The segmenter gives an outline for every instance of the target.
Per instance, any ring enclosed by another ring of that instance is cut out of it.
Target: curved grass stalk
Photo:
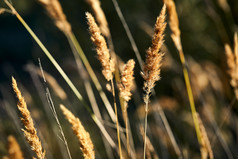
[[[119,6],[117,0],[112,0],[113,3],[120,20],[125,30],[132,47],[133,50],[135,54],[141,69],[142,71],[144,63],[142,59],[137,46],[130,30],[125,19]],[[176,141],[172,131],[165,114],[163,110],[160,105],[161,104],[158,104],[160,108],[158,112],[162,120],[164,125],[172,144],[175,151],[179,159],[182,159],[182,153]],[[152,95],[155,96],[157,96],[153,88],[152,91]]]
[[[117,13],[122,24],[125,30],[129,40],[131,44],[133,50],[135,54],[141,68],[142,70],[144,63],[139,52],[138,48],[132,35],[130,30],[124,17],[121,11],[117,1],[116,0],[112,0],[113,3]]]
[[[91,78],[103,101],[105,105],[110,117],[115,124],[116,121],[116,117],[111,105],[108,99],[103,90],[101,85],[98,80],[89,62],[82,49],[75,36],[73,32],[69,32],[71,33],[66,34],[67,38],[71,41],[76,50],[83,62]]]
[[[117,107],[116,103],[115,90],[113,82],[113,79],[109,80],[111,81],[112,92],[114,104],[114,106],[116,117],[116,121],[117,131],[118,145],[120,159],[122,159],[123,158],[121,149],[120,134],[119,125],[118,116]]]
[[[196,114],[197,112],[195,106],[193,95],[192,91],[189,77],[188,72],[186,65],[186,63],[185,59],[182,49],[182,47],[179,51],[179,55],[180,59],[183,69],[183,73],[185,81],[186,88],[189,100],[191,110],[193,119],[194,121],[195,130],[196,132],[198,141],[201,146],[201,132],[200,132],[198,119]]]
[[[69,86],[76,96],[86,109],[103,134],[111,146],[115,149],[116,147],[116,145],[106,130],[103,125],[97,117],[93,114],[91,109],[90,108],[86,103],[81,95],[77,89],[71,81],[66,74],[59,65],[50,53],[39,39],[35,34],[24,20],[17,12],[13,6],[6,0],[4,0],[5,2],[12,11],[12,12],[22,24],[32,37],[40,47],[45,54],[49,59],[61,75]]]

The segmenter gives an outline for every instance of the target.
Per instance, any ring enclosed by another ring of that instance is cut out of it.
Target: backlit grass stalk
[[[145,104],[145,132],[145,137],[146,135],[147,131],[147,123],[148,109],[150,96],[151,92],[154,87],[156,82],[160,79],[160,70],[162,63],[161,64],[162,61],[163,53],[160,52],[160,49],[163,44],[164,40],[164,31],[166,27],[166,23],[165,21],[166,17],[165,12],[166,14],[166,6],[164,5],[159,16],[156,21],[154,32],[155,32],[152,38],[152,43],[151,47],[148,48],[146,52],[146,59],[142,74],[142,76],[144,80],[144,86],[143,88],[145,92],[144,100]],[[144,138],[144,153],[143,158],[145,159],[146,149],[146,137]]]
[[[80,143],[80,148],[83,153],[84,158],[87,159],[95,159],[95,155],[94,146],[91,140],[89,133],[87,132],[78,117],[77,119],[65,106],[61,105],[60,106],[60,107],[62,111],[65,116],[65,117],[72,126],[72,129],[74,133],[77,137]]]
[[[110,116],[113,122],[116,122],[115,114],[110,103],[107,98],[95,74],[81,47],[72,31],[70,23],[68,22],[61,6],[61,5],[58,0],[38,0],[46,9],[50,17],[51,17],[55,24],[58,28],[60,30],[64,33],[68,40],[68,42],[69,42],[75,57],[76,61],[78,60],[76,54],[74,53],[75,49],[77,53],[80,57],[85,66],[85,67],[89,74],[94,84],[100,95]],[[106,27],[105,25],[104,28]]]
[[[19,145],[15,137],[11,135],[9,136],[8,137],[8,158],[11,159],[24,159],[23,154]]]
[[[13,6],[6,0],[4,0],[5,2],[9,7],[12,11],[12,14],[14,14],[22,24],[32,37],[37,43],[45,54],[49,59],[66,82],[79,100],[81,102],[88,112],[103,134],[111,146],[112,146],[115,150],[116,146],[114,142],[109,135],[101,122],[92,112],[90,108],[85,102],[83,98],[77,89],[65,73],[53,57],[50,53],[45,47],[39,39],[27,24],[17,12]]]
[[[122,106],[122,112],[124,115],[126,128],[127,146],[127,150],[129,157],[130,155],[130,149],[129,130],[128,125],[129,123],[127,111],[128,105],[129,100],[131,99],[131,94],[132,96],[131,90],[133,83],[133,78],[134,80],[133,74],[134,76],[134,71],[135,63],[132,59],[128,61],[127,64],[125,64],[123,69],[121,73],[121,83],[118,84],[119,91],[120,93],[120,97],[123,98],[124,102]]]
[[[118,140],[118,146],[120,158],[122,158],[121,146],[120,137],[119,125],[117,109],[115,94],[115,89],[113,81],[113,74],[115,70],[114,62],[111,58],[105,39],[101,34],[101,32],[95,21],[94,17],[89,13],[87,11],[86,15],[87,21],[88,19],[89,30],[91,34],[91,39],[93,42],[95,44],[98,57],[99,60],[102,66],[102,73],[107,81],[111,83],[111,84],[113,99],[114,106],[116,117],[117,134]]]
[[[198,119],[196,113],[197,113],[196,110],[193,95],[192,91],[189,77],[185,59],[182,47],[180,33],[178,15],[177,17],[176,7],[173,0],[164,0],[164,2],[166,5],[168,9],[169,17],[169,25],[172,32],[171,37],[179,53],[180,60],[183,68],[183,73],[185,81],[186,88],[189,100],[191,110],[195,128],[198,141],[201,147],[201,132],[200,132]]]
[[[201,154],[202,154],[201,158],[203,159],[207,159],[207,156],[209,156],[209,159],[213,159],[214,158],[213,151],[212,151],[210,142],[208,137],[207,134],[206,130],[200,117],[198,113],[197,112],[198,123],[199,121],[199,126],[201,133],[201,146],[202,144],[201,150]]]
[[[14,92],[15,92],[18,99],[18,101],[17,106],[22,116],[21,120],[23,124],[25,127],[25,129],[22,129],[22,130],[27,141],[31,147],[31,148],[35,153],[38,159],[44,159],[45,157],[45,151],[43,150],[41,142],[38,137],[36,129],[34,125],[33,120],[29,111],[27,107],[27,105],[24,98],[19,90],[15,79],[12,76],[12,85]]]
[[[140,54],[134,39],[125,19],[119,6],[117,0],[112,0],[113,3],[116,11],[121,22],[124,28],[130,42],[133,50],[139,63],[140,68],[143,69],[144,62],[143,61]],[[180,159],[182,159],[182,154],[176,141],[170,126],[164,112],[162,108],[158,112],[160,116],[164,125],[170,139],[174,149],[177,155]],[[154,90],[151,91],[153,92],[152,95],[155,96],[156,96],[156,94]],[[160,104],[159,107],[161,107]]]
[[[238,97],[238,74],[237,76],[238,72],[238,37],[236,32],[234,35],[234,45],[233,50],[229,44],[225,44],[225,51],[227,59],[228,72],[230,76],[230,84],[233,88],[235,93],[236,99],[237,101]]]

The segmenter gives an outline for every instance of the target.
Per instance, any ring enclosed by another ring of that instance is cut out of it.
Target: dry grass
[[[113,73],[115,70],[114,66],[114,62],[111,58],[105,39],[101,34],[101,32],[95,21],[93,16],[89,13],[86,13],[87,21],[88,19],[89,30],[91,34],[91,39],[94,43],[95,44],[98,57],[99,60],[102,66],[102,72],[107,81],[111,81],[113,78]]]
[[[24,159],[23,154],[19,145],[17,141],[14,136],[10,135],[9,137],[8,135],[8,158],[11,159]]]
[[[99,0],[86,0],[94,13],[95,19],[92,14],[86,12],[86,17],[92,42],[94,43],[98,58],[101,64],[102,75],[94,71],[84,53],[75,36],[68,21],[58,0],[38,0],[44,7],[56,26],[66,37],[72,50],[79,74],[82,79],[86,92],[81,94],[78,90],[84,90],[84,88],[77,89],[57,62],[39,39],[8,0],[4,0],[10,9],[0,8],[0,13],[10,13],[16,16],[57,69],[81,103],[76,103],[70,93],[62,86],[58,84],[58,79],[45,72],[45,77],[40,70],[28,67],[32,71],[36,71],[36,75],[43,77],[42,89],[37,93],[42,94],[42,104],[46,104],[48,99],[52,113],[57,123],[52,124],[49,114],[47,119],[44,118],[46,112],[36,109],[30,112],[13,76],[12,79],[12,87],[18,99],[17,107],[22,115],[21,120],[24,126],[20,134],[25,136],[28,145],[19,145],[13,137],[8,137],[9,147],[4,151],[4,159],[16,158],[20,159],[33,157],[34,154],[28,153],[26,147],[33,150],[38,159],[45,159],[47,149],[47,158],[72,158],[78,157],[78,150],[74,140],[70,138],[68,131],[63,132],[64,125],[60,124],[61,116],[57,116],[58,107],[55,108],[45,78],[46,78],[58,97],[56,103],[64,103],[71,106],[69,111],[65,106],[60,105],[60,109],[72,127],[73,131],[77,138],[84,158],[88,159],[101,158],[148,158],[177,158],[181,159],[192,158],[200,158],[204,159],[223,158],[233,159],[238,153],[236,149],[237,144],[235,140],[237,136],[236,130],[238,118],[234,106],[238,97],[238,36],[235,32],[233,46],[223,38],[226,34],[221,25],[217,26],[221,41],[226,41],[225,50],[230,84],[235,92],[230,94],[229,81],[224,72],[222,66],[215,66],[214,62],[207,62],[199,63],[190,58],[186,59],[184,53],[186,47],[181,39],[187,36],[179,25],[179,16],[185,14],[187,10],[183,11],[184,2],[174,2],[174,0],[163,0],[164,4],[159,15],[156,20],[154,31],[146,21],[140,24],[144,31],[153,34],[151,46],[146,50],[145,63],[141,58],[134,39],[116,0],[112,0],[116,11],[122,23],[141,68],[142,78],[137,76],[138,70],[133,59],[129,60],[126,64],[120,59],[125,60],[128,56],[117,57],[114,50],[124,51],[124,48],[114,48],[112,35],[117,35],[109,25]],[[172,41],[179,54],[182,67],[174,60],[169,51],[174,52],[170,47],[164,46],[165,32],[167,24],[166,11],[168,15],[168,20]],[[0,85],[0,93],[3,93],[4,101],[0,101],[5,105],[8,115],[14,119],[15,110],[9,107],[13,103],[9,94],[5,95],[6,91],[5,86]],[[86,131],[79,118],[74,115],[77,111],[81,117],[91,117],[87,124],[96,124],[101,134],[92,130]],[[232,15],[230,2],[223,0],[215,2],[227,17]],[[165,85],[161,85],[162,90],[157,93],[156,84],[161,79],[161,68],[165,71],[163,75]],[[219,48],[218,44],[214,45],[214,41],[203,41],[203,49],[209,50],[209,45]],[[212,10],[212,2],[207,2],[209,15],[220,16]],[[3,120],[4,124],[0,123],[0,130],[5,131],[5,125],[10,125],[8,120]],[[195,19],[193,25],[190,20],[189,25],[199,27],[206,23],[197,24]],[[168,58],[166,67],[162,67],[163,57]],[[60,129],[55,136],[51,134],[51,130]],[[180,78],[181,73],[180,68],[182,68],[185,82]],[[191,112],[182,107],[190,104]],[[33,118],[40,122],[36,129]],[[83,114],[84,110],[77,106],[82,106],[86,109],[87,114]],[[44,87],[46,91],[46,103],[44,101]],[[32,100],[31,104],[38,104],[38,100]],[[104,91],[109,88],[108,98]],[[106,81],[100,80],[100,76],[105,77]],[[223,22],[215,19],[217,25]],[[227,105],[234,93],[234,99]],[[101,83],[106,83],[106,87],[101,87]],[[144,129],[140,126],[144,119]],[[214,136],[210,144],[209,137]],[[3,146],[0,141],[0,153]],[[206,24],[201,28],[206,30]],[[168,72],[174,75],[168,77]],[[72,78],[75,82],[79,78]],[[110,103],[114,103],[114,110]],[[65,151],[64,143],[68,147]],[[19,124],[15,121],[17,129]],[[31,99],[38,98],[34,95]],[[197,141],[194,131],[195,126]],[[69,148],[66,142],[68,138]],[[89,98],[84,98],[85,94]],[[204,118],[200,118],[199,113]],[[123,68],[119,69],[123,64]]]
[[[71,32],[71,26],[69,22],[67,20],[65,14],[64,14],[61,6],[58,0],[38,0],[46,9],[48,13],[53,20],[55,24],[62,32],[66,32],[67,33]]]
[[[65,116],[65,117],[69,122],[72,126],[72,129],[74,133],[77,137],[80,143],[80,148],[83,153],[84,158],[87,159],[94,159],[95,157],[95,155],[94,146],[92,142],[89,134],[85,129],[81,122],[80,122],[79,118],[76,118],[65,106],[61,105],[60,107],[62,111]]]
[[[12,85],[14,92],[15,92],[18,99],[18,102],[17,106],[22,116],[21,120],[25,128],[26,129],[22,129],[22,130],[27,141],[31,147],[31,148],[35,153],[38,159],[44,159],[45,157],[45,152],[42,147],[42,145],[37,134],[37,132],[33,122],[33,120],[29,111],[27,107],[27,105],[19,89],[18,88],[16,80],[12,77]]]
[[[156,21],[154,32],[155,32],[152,38],[152,44],[149,48],[146,53],[146,59],[143,71],[142,76],[144,79],[144,86],[143,88],[145,92],[144,100],[145,104],[145,114],[146,112],[145,119],[145,137],[146,135],[147,137],[147,119],[149,100],[151,91],[155,86],[155,82],[157,82],[160,78],[160,71],[162,63],[161,63],[163,55],[164,54],[160,52],[161,45],[162,47],[164,40],[164,31],[166,27],[165,18],[166,18],[165,14],[166,12],[166,6],[164,5],[159,16],[158,17]],[[146,137],[144,139],[144,159],[145,159],[146,147]]]

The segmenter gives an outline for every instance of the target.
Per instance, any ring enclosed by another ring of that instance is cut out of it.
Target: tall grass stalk
[[[118,0],[112,0],[114,6],[120,20],[124,28],[130,42],[133,50],[136,56],[138,62],[141,69],[142,71],[144,63],[143,61],[140,53],[133,37],[129,27],[124,17],[117,1]],[[167,132],[174,149],[176,153],[179,158],[180,159],[182,159],[182,153],[176,141],[173,133],[167,119],[165,114],[163,110],[160,105],[160,104],[157,105],[160,107],[159,112],[158,112],[161,118]],[[156,93],[153,88],[152,93],[153,94],[151,95],[156,96]]]
[[[93,43],[94,43],[96,47],[96,51],[98,56],[98,60],[99,60],[102,66],[102,73],[106,80],[111,83],[111,87],[112,91],[114,106],[116,117],[117,134],[118,140],[118,146],[120,158],[122,158],[121,146],[120,137],[119,124],[118,117],[116,100],[115,93],[115,89],[113,81],[113,76],[115,69],[115,64],[111,57],[111,56],[108,49],[106,41],[100,30],[100,29],[95,21],[95,20],[91,13],[86,12],[86,17],[88,21],[89,29],[91,35],[91,39]]]
[[[86,109],[103,134],[111,146],[112,146],[115,150],[116,146],[114,142],[106,130],[101,122],[92,112],[90,108],[86,103],[81,95],[77,89],[65,73],[53,57],[43,44],[31,29],[28,25],[23,19],[17,12],[13,6],[6,0],[4,0],[5,2],[12,11],[12,15],[13,13],[21,23],[29,33],[32,37],[37,43],[55,67],[64,79],[76,96]]]
[[[106,95],[103,90],[101,85],[92,68],[89,62],[76,38],[73,32],[68,32],[70,33],[66,34],[67,38],[68,38],[70,43],[72,43],[76,50],[83,62],[95,86],[98,91],[101,98],[104,103],[107,110],[110,116],[110,117],[115,124],[116,120],[116,117],[111,105]]]
[[[146,57],[145,64],[143,69],[142,76],[144,80],[144,84],[143,89],[145,92],[144,100],[145,106],[145,134],[146,137],[147,129],[148,107],[149,102],[151,93],[156,84],[156,82],[160,80],[160,75],[162,62],[162,58],[164,54],[165,53],[162,53],[160,49],[163,44],[164,40],[164,32],[167,23],[165,22],[166,16],[166,5],[164,5],[159,16],[158,16],[156,21],[154,30],[154,34],[152,38],[152,42],[151,46],[147,49],[146,53]],[[146,149],[146,138],[145,136],[144,143],[144,159],[145,159]]]
[[[72,159],[70,151],[68,145],[68,143],[65,137],[61,124],[58,118],[57,112],[56,112],[54,104],[52,99],[51,96],[49,89],[46,85],[44,86],[47,88],[45,88],[47,100],[49,105],[54,118],[58,126],[60,134],[62,138],[62,140],[65,146],[69,159]],[[43,69],[41,63],[40,58],[39,60],[38,58],[39,62],[41,73],[43,77],[44,83],[46,83],[47,82],[45,77]]]
[[[194,100],[190,82],[188,71],[186,64],[185,58],[182,47],[180,33],[178,16],[177,15],[176,8],[175,4],[173,0],[164,0],[164,2],[167,6],[169,15],[169,25],[172,32],[171,37],[179,53],[179,55],[180,61],[182,65],[186,88],[189,100],[191,111],[194,123],[196,133],[198,141],[201,147],[201,133],[199,128],[199,124],[196,112],[197,113]]]

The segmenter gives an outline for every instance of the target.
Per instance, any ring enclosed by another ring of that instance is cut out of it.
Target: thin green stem
[[[116,121],[117,131],[118,145],[120,159],[124,158],[122,156],[121,146],[120,137],[119,123],[118,119],[118,115],[116,101],[115,94],[115,90],[113,82],[113,79],[109,80],[111,81],[112,92],[113,98],[114,107],[116,116]]]
[[[77,89],[65,73],[53,57],[43,44],[31,29],[28,25],[23,19],[17,12],[13,6],[6,0],[4,0],[5,2],[9,7],[12,11],[13,14],[15,15],[32,37],[40,47],[45,54],[49,59],[58,71],[69,86],[76,96],[86,109],[89,113],[91,117],[100,129],[104,135],[107,140],[113,148],[116,148],[116,146],[114,142],[100,121],[93,113],[89,106],[86,103],[81,95]]]
[[[182,63],[184,79],[185,79],[185,83],[188,96],[191,110],[193,119],[196,132],[199,144],[201,145],[201,132],[200,132],[198,119],[196,114],[197,112],[195,106],[193,95],[190,82],[188,72],[186,65],[186,63],[185,59],[182,49],[182,47],[179,51],[179,55],[181,63]]]
[[[67,34],[66,35],[70,41],[71,41],[80,57],[81,58],[83,63],[84,63],[85,67],[87,70],[92,80],[102,99],[109,114],[109,115],[114,123],[116,122],[116,119],[115,114],[110,103],[101,86],[91,66],[84,53],[73,32],[71,32]]]
[[[148,116],[148,111],[149,97],[149,93],[147,92],[144,99],[145,105],[145,121],[144,126],[145,124],[144,133],[145,134],[144,141],[144,148],[143,159],[145,159],[146,149],[146,143],[147,141],[146,140],[147,136],[146,138],[147,134],[147,122],[148,118],[147,120]]]

